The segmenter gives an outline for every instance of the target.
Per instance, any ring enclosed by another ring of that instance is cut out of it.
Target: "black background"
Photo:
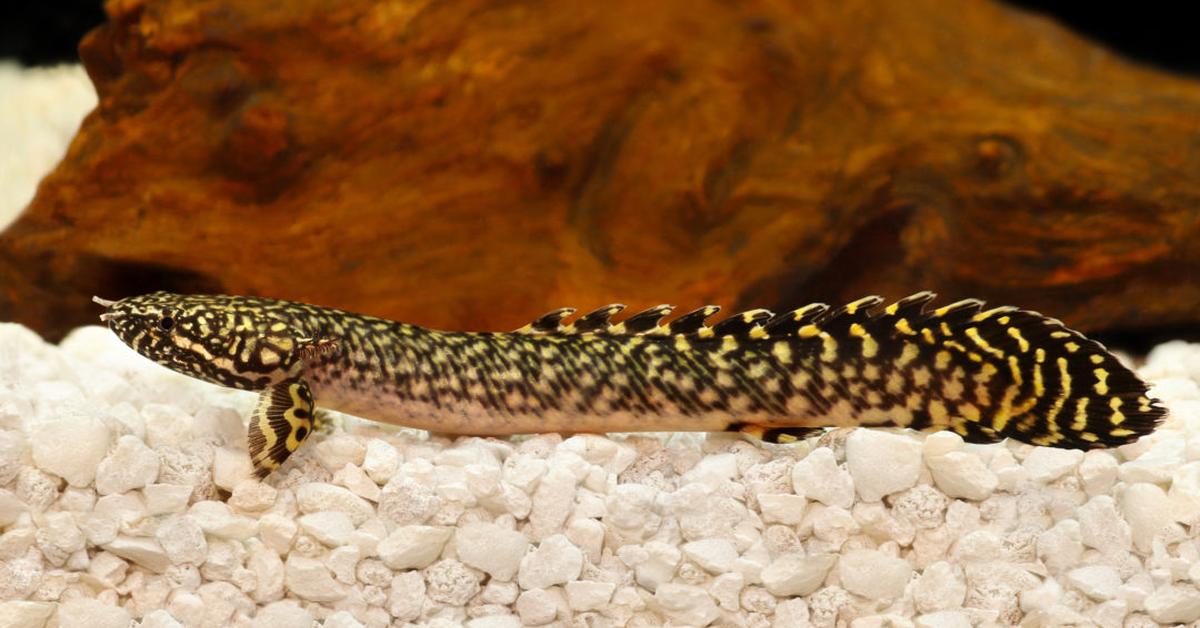
[[[1049,15],[1088,37],[1106,44],[1119,53],[1133,59],[1185,74],[1200,75],[1200,46],[1197,42],[1196,22],[1189,17],[1191,3],[1073,3],[1042,0],[1009,0],[1010,4]],[[0,59],[15,59],[27,65],[46,65],[77,60],[76,47],[83,34],[104,20],[99,0],[68,0],[28,1],[0,0]]]

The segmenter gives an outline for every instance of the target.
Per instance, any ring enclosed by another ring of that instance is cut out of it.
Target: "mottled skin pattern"
[[[703,322],[719,309],[710,305],[660,325],[670,306],[656,307],[613,324],[608,319],[622,308],[609,305],[563,326],[572,309],[557,310],[512,333],[447,333],[312,305],[250,297],[179,295],[160,292],[109,303],[103,318],[123,341],[146,357],[182,373],[225,386],[264,392],[250,426],[251,455],[261,476],[278,467],[311,431],[313,404],[383,421],[441,432],[494,435],[536,432],[695,431],[739,430],[773,441],[792,440],[822,427],[867,425],[953,430],[973,442],[989,442],[1008,437],[1033,444],[1085,449],[1121,445],[1154,430],[1165,411],[1146,395],[1147,386],[1100,345],[1040,314],[1006,307],[983,310],[980,301],[967,300],[929,311],[930,293],[919,293],[882,309],[879,297],[869,297],[833,310],[819,303],[778,315],[760,309],[732,316],[709,328]]]

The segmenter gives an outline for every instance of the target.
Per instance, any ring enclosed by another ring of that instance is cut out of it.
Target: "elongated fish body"
[[[310,434],[316,405],[381,421],[447,433],[493,435],[539,432],[740,431],[781,443],[830,426],[888,426],[927,430],[951,429],[972,442],[992,442],[1008,437],[1037,445],[1085,449],[1126,444],[1153,430],[1165,413],[1147,394],[1147,386],[1099,344],[1045,316],[1007,306],[984,310],[980,301],[966,300],[929,310],[932,293],[919,293],[882,308],[883,299],[871,296],[834,309],[819,303],[777,315],[762,309],[733,315],[710,327],[704,322],[720,309],[709,305],[661,324],[673,308],[659,305],[614,324],[609,319],[624,306],[610,305],[563,324],[575,310],[559,309],[509,333],[445,332],[306,304],[250,297],[177,295],[160,292],[113,302],[96,299],[108,308],[102,317],[122,340],[146,357],[179,372],[221,385],[262,392],[249,426],[250,454],[260,476],[278,467]]]

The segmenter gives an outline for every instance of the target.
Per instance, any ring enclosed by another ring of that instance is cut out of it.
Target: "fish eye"
[[[158,324],[160,329],[163,331],[170,331],[175,326],[175,321],[173,317],[168,313],[164,313],[160,319]]]

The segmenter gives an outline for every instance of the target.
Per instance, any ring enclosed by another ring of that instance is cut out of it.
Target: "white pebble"
[[[337,511],[322,511],[303,515],[297,521],[301,529],[319,541],[330,547],[337,547],[345,545],[350,542],[351,536],[355,530],[354,524],[345,513]]]
[[[791,475],[795,493],[830,506],[835,506],[848,509],[853,505],[855,490],[854,481],[848,471],[837,464],[834,454],[829,448],[823,447],[814,450],[793,466]]]
[[[958,611],[942,611],[919,616],[915,621],[916,628],[971,628],[973,625],[970,618],[966,613]]]
[[[365,628],[365,625],[360,622],[349,612],[343,610],[335,612],[327,617],[321,625],[321,628]],[[292,624],[295,625],[304,625],[302,624]]]
[[[163,521],[159,526],[155,536],[166,553],[171,562],[178,565],[188,563],[199,565],[205,561],[208,548],[204,531],[198,523],[190,517],[184,516],[174,516]]]
[[[605,533],[604,525],[595,519],[587,518],[573,518],[566,528],[566,535],[571,542],[582,550],[589,561],[595,564],[600,563],[601,559]]]
[[[371,501],[378,502],[382,490],[360,467],[350,464],[346,464],[334,474],[332,481],[345,487],[358,496]]]
[[[274,487],[253,479],[248,479],[238,482],[233,488],[228,503],[233,508],[239,511],[253,513],[264,511],[274,505],[279,493]]]
[[[682,546],[682,551],[687,557],[709,573],[718,575],[732,570],[739,556],[735,546],[727,539],[704,539],[687,543]]]
[[[544,539],[535,550],[525,555],[520,563],[518,578],[519,585],[526,590],[542,588],[564,583],[578,578],[583,566],[583,553],[563,535],[557,534]]]
[[[468,565],[477,568],[502,581],[509,581],[517,574],[523,558],[530,546],[530,542],[522,533],[506,529],[491,523],[469,523],[456,530],[455,545],[459,560]]]
[[[1193,587],[1166,585],[1157,589],[1144,600],[1146,612],[1156,621],[1167,624],[1178,624],[1194,622],[1200,619],[1200,592]]]
[[[100,419],[90,416],[80,416],[69,419],[56,419],[35,424],[31,430],[30,439],[33,461],[40,469],[63,478],[72,486],[83,487],[93,483],[99,465],[105,456],[110,444],[111,433],[108,428]]]
[[[260,538],[277,553],[282,555],[287,553],[298,533],[299,527],[293,519],[275,513],[271,513],[260,517],[258,524],[258,530]]]
[[[1106,565],[1093,565],[1076,568],[1067,573],[1067,582],[1090,598],[1099,602],[1110,600],[1116,597],[1122,582],[1121,577],[1115,569]]]
[[[1131,528],[1119,514],[1114,500],[1106,495],[1099,495],[1092,498],[1077,510],[1077,515],[1080,526],[1080,538],[1084,545],[1097,549],[1104,553],[1130,550],[1132,546]]]
[[[442,549],[453,533],[452,528],[418,525],[411,525],[397,528],[379,543],[376,550],[380,558],[392,569],[420,569],[428,566],[440,556]]]
[[[123,535],[117,535],[114,540],[102,546],[106,550],[118,556],[158,573],[165,571],[172,563],[159,543],[155,539],[140,538]]]
[[[363,460],[362,467],[369,477],[378,484],[386,484],[395,474],[399,466],[400,457],[395,447],[380,439],[372,439],[367,442]]]
[[[548,624],[553,621],[557,616],[559,609],[565,602],[558,593],[540,588],[536,588],[522,592],[516,601],[516,610],[525,626],[538,626]]]
[[[208,534],[226,539],[243,540],[250,538],[257,531],[258,525],[253,519],[245,516],[233,514],[226,503],[212,500],[195,502],[188,511],[188,516],[192,519]]]
[[[1125,519],[1128,523],[1134,546],[1143,553],[1149,553],[1154,539],[1164,528],[1174,520],[1170,502],[1165,492],[1157,485],[1145,483],[1137,483],[1126,486],[1119,503]]]
[[[634,569],[636,582],[649,591],[655,591],[659,585],[671,580],[675,573],[682,558],[682,554],[676,546],[658,541],[651,541],[638,548],[631,546],[626,547],[639,550]]]
[[[841,555],[838,565],[842,586],[848,591],[869,599],[895,599],[902,595],[912,575],[912,569],[907,561],[887,555],[875,550],[854,550]]]
[[[135,436],[126,435],[119,438],[116,446],[99,464],[96,471],[95,484],[96,491],[102,495],[124,492],[142,488],[155,481],[158,475],[160,460],[158,455]]]
[[[110,605],[95,599],[81,598],[75,598],[59,604],[57,616],[59,625],[63,628],[128,628],[131,624],[132,618],[129,612],[123,608]]]
[[[13,628],[42,628],[56,611],[57,603],[11,600],[0,602],[0,621],[7,622],[2,625]]]
[[[824,554],[805,556],[794,554],[785,554],[771,562],[761,573],[762,585],[775,596],[800,596],[812,594],[824,583],[826,576],[839,559],[836,555]]]
[[[963,451],[952,451],[939,456],[926,457],[926,463],[938,488],[949,497],[981,501],[991,496],[999,484],[999,479],[978,456],[971,452]]]
[[[443,559],[427,568],[424,572],[428,597],[434,601],[453,606],[462,606],[480,591],[480,577],[477,572],[470,569],[458,560],[450,559]]]
[[[574,502],[577,482],[576,476],[566,469],[554,468],[549,471],[538,485],[532,496],[531,509],[529,516],[529,534],[533,540],[540,540],[560,530],[568,515]]]
[[[468,620],[465,625],[465,628],[522,628],[523,622],[517,616],[506,614],[500,615],[489,615]]]
[[[1022,463],[1023,468],[1029,473],[1029,478],[1036,482],[1045,483],[1053,482],[1077,468],[1080,464],[1085,454],[1080,450],[1046,447],[1033,447]]]
[[[220,488],[229,491],[242,482],[254,478],[254,472],[253,465],[247,452],[243,450],[235,449],[228,447],[218,447],[214,449],[213,470],[213,483]]]
[[[615,589],[615,584],[608,582],[603,582],[587,580],[581,580],[565,583],[566,598],[571,609],[579,612],[599,609],[609,601]]]
[[[152,448],[157,448],[161,446],[179,446],[192,439],[195,435],[192,428],[193,418],[188,412],[176,406],[158,403],[149,403],[142,407],[141,414],[145,424],[146,444]]]
[[[764,523],[778,523],[793,525],[800,523],[804,518],[806,499],[802,496],[791,494],[772,494],[764,493],[757,496]]]
[[[183,628],[183,625],[170,615],[168,611],[160,608],[147,613],[138,624],[139,628]]]
[[[857,429],[847,438],[845,451],[847,468],[853,479],[857,493],[865,502],[877,501],[885,496],[911,488],[918,481],[922,460],[922,444],[909,436],[870,429]]]
[[[152,483],[146,485],[142,488],[147,514],[151,515],[178,514],[183,513],[194,489],[190,486]]]
[[[343,586],[334,580],[326,566],[321,561],[293,553],[288,556],[285,565],[285,580],[287,589],[297,596],[303,599],[316,602],[333,602],[344,598],[347,594]]]
[[[1078,563],[1084,552],[1081,527],[1078,521],[1071,519],[1065,519],[1060,521],[1048,530],[1039,534],[1036,543],[1036,556],[1054,573],[1072,567]]]
[[[390,582],[390,590],[386,602],[386,607],[389,614],[398,621],[412,621],[417,619],[421,614],[425,601],[426,587],[425,580],[421,573],[414,571],[407,571],[393,577]]]
[[[251,625],[254,628],[288,628],[312,626],[314,621],[313,615],[292,600],[282,600],[270,603],[258,610]]]
[[[664,583],[657,588],[654,595],[654,600],[662,609],[664,615],[672,621],[691,626],[706,626],[714,621],[720,616],[720,612],[715,603],[705,590],[699,587],[691,585],[672,583]]]
[[[343,487],[331,484],[318,482],[305,484],[296,489],[296,497],[300,510],[305,513],[334,510],[342,512],[349,516],[354,525],[360,525],[376,513],[370,503]]]
[[[365,457],[366,447],[356,439],[346,434],[336,434],[314,443],[313,451],[317,460],[329,471],[335,472],[348,465],[355,466],[363,464]]]
[[[961,607],[965,598],[967,590],[961,569],[945,561],[940,561],[927,566],[913,584],[913,598],[917,610],[922,613],[932,613]]]
[[[1111,489],[1118,475],[1119,469],[1118,463],[1111,453],[1101,450],[1092,450],[1085,453],[1084,458],[1077,469],[1085,491],[1089,496],[1093,496],[1106,493]]]

